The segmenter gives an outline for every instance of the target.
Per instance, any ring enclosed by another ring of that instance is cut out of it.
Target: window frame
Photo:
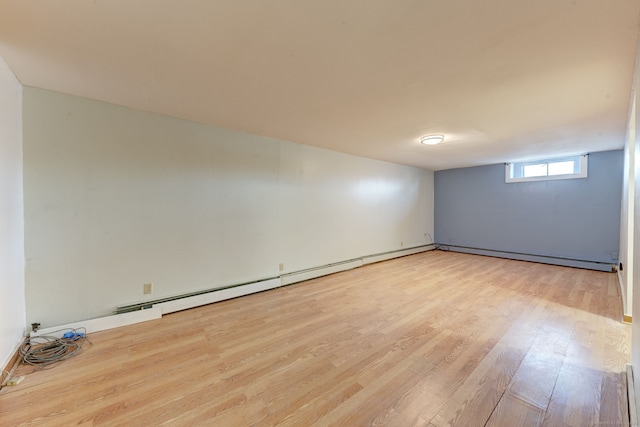
[[[505,183],[511,183],[542,181],[572,179],[580,179],[588,177],[588,154],[585,155],[561,157],[530,161],[505,163]],[[553,175],[548,175],[549,164],[563,162],[574,161],[574,173]],[[547,164],[547,175],[542,176],[528,177],[523,176],[525,166],[538,165]]]

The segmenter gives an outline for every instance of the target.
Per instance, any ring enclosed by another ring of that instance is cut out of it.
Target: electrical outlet
[[[146,295],[151,294],[153,289],[153,284],[151,283],[145,283],[143,286],[143,294]]]
[[[403,245],[403,241],[400,242],[400,246],[402,249]]]
[[[279,266],[279,270],[280,272],[284,271],[284,263],[280,263]]]

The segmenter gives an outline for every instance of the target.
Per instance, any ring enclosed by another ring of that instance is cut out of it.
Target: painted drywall
[[[627,264],[633,264],[632,279],[628,285],[633,286],[632,317],[632,334],[631,361],[633,368],[635,381],[634,382],[636,401],[636,408],[640,409],[640,402],[636,399],[640,399],[640,262],[639,257],[636,255],[631,258],[627,258]],[[635,207],[640,206],[640,187],[640,170],[637,166],[640,162],[640,139],[638,133],[636,133],[633,149],[625,150],[629,157],[630,162],[636,165],[633,177],[635,189],[633,193],[629,192],[629,203],[633,203]],[[633,254],[640,254],[640,209],[634,209],[633,217],[628,219],[630,224],[628,231],[628,238],[632,240]],[[635,82],[633,94],[635,105],[639,102],[638,84],[640,78],[640,41],[639,39],[639,53],[637,57],[636,65]],[[638,109],[636,108],[633,115],[629,117],[629,121],[636,129],[640,127],[640,115]],[[630,277],[628,272],[627,278]]]
[[[634,198],[634,203],[635,207],[633,217],[629,219],[629,222],[633,221],[633,232],[628,234],[628,238],[633,240],[633,250],[634,256],[628,259],[628,263],[633,263],[633,292],[632,315],[633,319],[632,326],[631,360],[635,377],[634,385],[636,401],[636,408],[640,408],[638,400],[640,397],[640,256],[640,221],[640,198],[640,150],[640,132],[636,132],[640,127],[640,85],[640,36],[637,45],[635,66],[634,81],[632,91],[633,103],[637,106],[633,110],[633,114],[629,114],[629,122],[628,126],[635,128],[635,143],[633,149],[626,150],[627,155],[630,157],[629,161],[635,165],[633,178],[634,182],[634,189],[633,194],[629,193],[629,199]]]
[[[264,137],[249,135],[35,88],[24,87],[25,248],[26,258],[27,321],[39,321],[46,327],[111,314],[115,306],[281,275],[279,264],[284,264],[284,273],[430,242],[433,231],[433,171],[356,157]],[[143,283],[153,282],[153,295],[143,296]]]
[[[0,58],[0,368],[4,368],[9,359],[24,335],[26,323],[25,318],[24,244],[22,142],[22,86],[2,58]]]
[[[624,163],[622,192],[620,238],[620,246],[619,267],[618,273],[623,299],[623,308],[625,316],[632,316],[634,261],[634,242],[633,238],[634,232],[635,192],[635,155],[634,157],[636,132],[634,118],[636,113],[635,96],[633,96],[631,104],[624,150]]]
[[[435,239],[438,244],[451,245],[452,250],[472,251],[453,247],[454,245],[491,250],[567,258],[608,263],[602,268],[610,270],[610,264],[616,264],[613,254],[619,252],[620,214],[623,162],[623,150],[589,154],[589,176],[585,179],[578,179],[509,183],[505,183],[505,169],[503,164],[439,171],[435,173]],[[595,268],[600,267],[566,260],[534,258],[538,261]],[[510,254],[501,255],[518,259],[535,259],[531,257]]]

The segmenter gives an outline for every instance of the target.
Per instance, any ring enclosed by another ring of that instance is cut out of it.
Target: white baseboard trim
[[[86,328],[86,334],[161,318],[162,315],[234,298],[304,281],[331,274],[356,268],[364,265],[433,250],[433,244],[379,254],[376,254],[326,266],[301,271],[274,278],[221,289],[206,293],[178,299],[153,304],[150,308],[81,321],[43,329],[29,335],[31,336],[50,335],[60,337],[69,329]]]
[[[0,384],[3,384],[7,378],[19,357],[19,351],[24,341],[24,338],[19,341],[19,342],[15,344],[13,349],[5,359],[0,366],[1,371],[0,374]]]
[[[403,250],[380,254],[362,257],[363,264],[366,265],[378,262],[389,260],[395,258],[416,254],[418,253],[430,251],[436,248],[433,246],[421,246],[419,247],[414,247]]]
[[[148,309],[96,318],[48,328],[41,329],[30,334],[31,337],[46,335],[61,337],[69,329],[85,328],[87,334],[91,333],[142,322],[162,318],[162,313],[161,308],[155,306]]]
[[[620,293],[622,297],[623,310],[623,314],[625,318],[631,318],[631,310],[627,310],[627,297],[626,293],[624,289],[624,281],[622,275],[622,273],[618,268],[617,273]]]
[[[279,279],[273,279],[251,283],[246,285],[232,287],[213,292],[193,296],[165,302],[153,305],[153,309],[157,307],[161,309],[162,315],[217,302],[267,290],[276,288],[281,286],[281,280]]]
[[[352,269],[359,267],[363,265],[362,259],[358,259],[342,263],[339,263],[324,267],[313,269],[305,270],[287,275],[280,276],[281,284],[284,285],[288,285],[335,273]]]

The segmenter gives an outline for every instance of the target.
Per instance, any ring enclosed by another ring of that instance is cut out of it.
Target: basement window
[[[541,160],[525,162],[509,163],[505,164],[505,182],[510,183],[550,180],[583,178],[587,178],[587,163],[588,155]]]

